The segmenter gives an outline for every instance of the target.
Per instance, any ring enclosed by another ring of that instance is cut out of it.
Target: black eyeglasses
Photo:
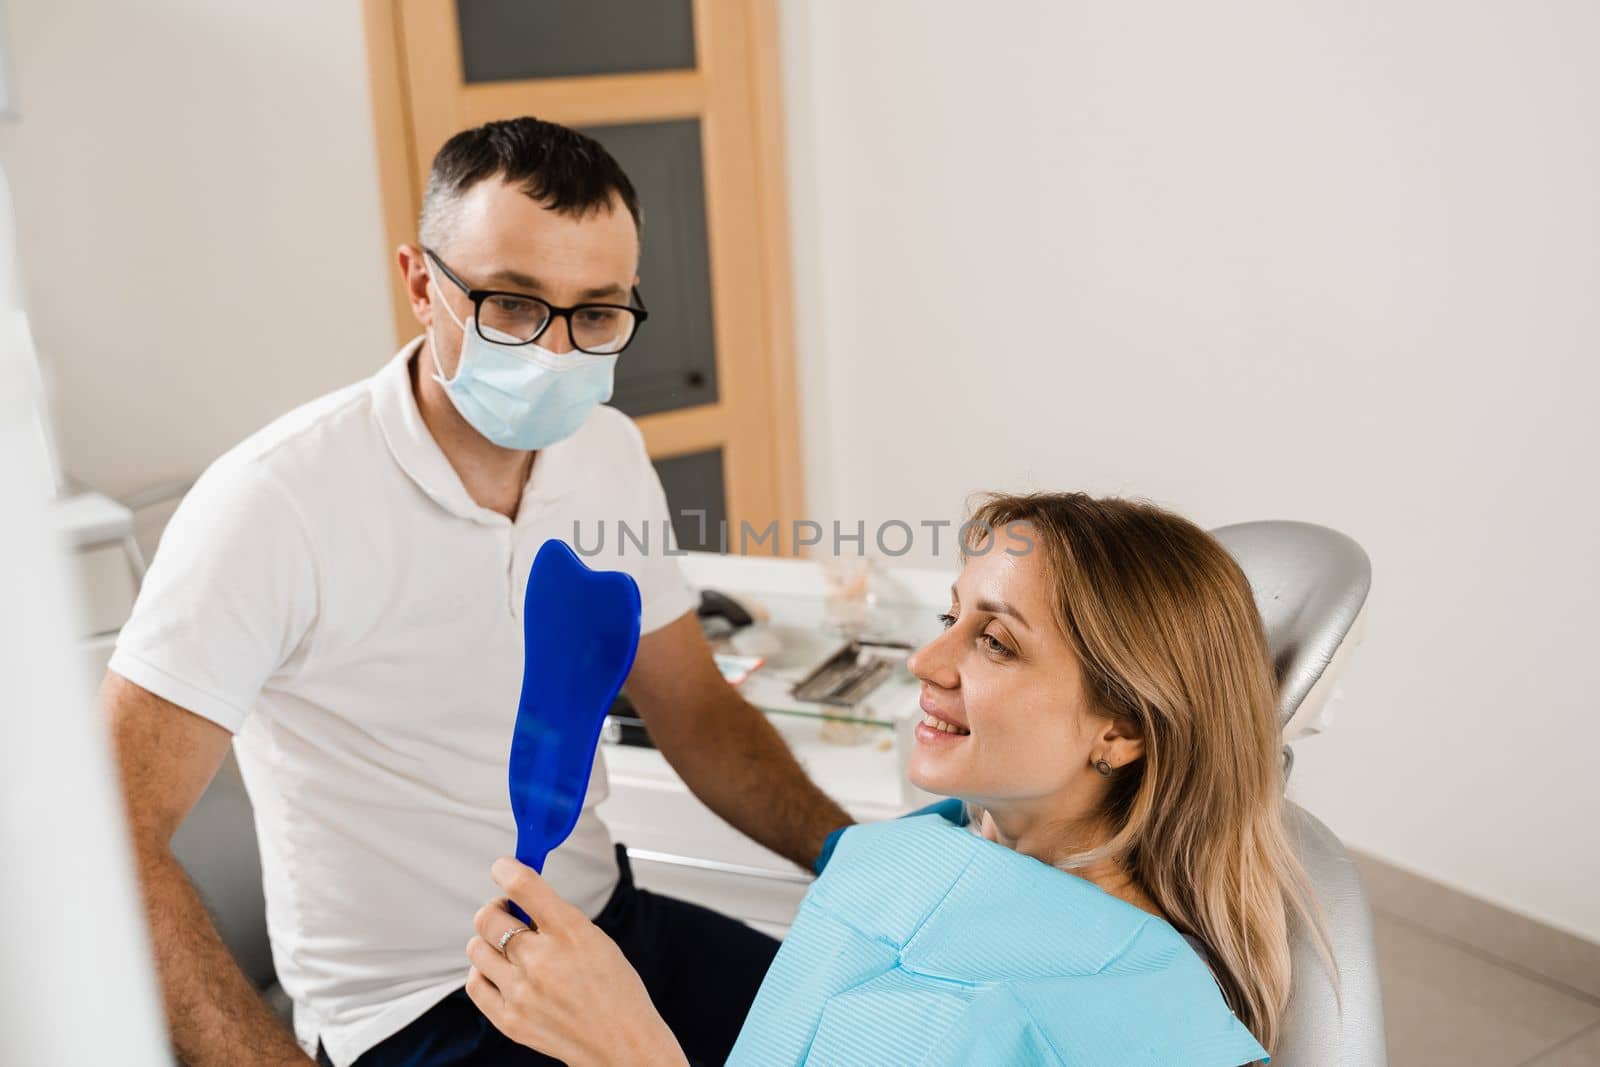
[[[615,355],[630,345],[639,325],[649,316],[637,288],[632,289],[633,306],[603,303],[587,303],[569,307],[558,307],[538,297],[522,293],[475,289],[468,286],[431,250],[424,248],[424,252],[445,277],[464,292],[473,305],[475,330],[485,341],[508,346],[533,344],[542,336],[557,317],[565,319],[573,348],[588,354]]]

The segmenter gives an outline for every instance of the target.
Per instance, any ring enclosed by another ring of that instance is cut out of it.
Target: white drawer
[[[747,838],[708,809],[679,781],[661,782],[611,774],[609,798],[596,809],[610,829],[614,839],[633,848],[762,870],[776,874],[804,877],[804,873],[793,863]]]
[[[628,846],[636,881],[642,887],[703,906],[741,920],[778,937],[786,931],[812,879],[806,871],[741,834],[699,801],[654,751],[635,750],[612,762],[609,798],[597,808],[615,840]],[[615,766],[631,761],[636,774]]]
[[[786,932],[808,887],[809,881],[777,880],[771,876],[696,866],[693,858],[630,849],[630,862],[637,885],[649,890],[701,905],[751,924],[777,937]],[[795,877],[805,878],[796,871]]]

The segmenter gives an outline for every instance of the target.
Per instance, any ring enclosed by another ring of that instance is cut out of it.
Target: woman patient
[[[911,657],[924,711],[909,769],[916,786],[962,801],[941,813],[845,830],[774,963],[732,1054],[732,1062],[1095,1063],[1179,1062],[1227,1067],[1262,1058],[1276,1043],[1290,991],[1289,929],[1296,924],[1327,944],[1283,827],[1283,778],[1272,669],[1249,584],[1226,550],[1196,525],[1148,504],[1074,494],[987,497],[973,516],[942,634]],[[497,900],[478,913],[467,992],[506,1036],[575,1065],[689,1063],[615,944],[525,867],[502,859],[493,876],[538,924],[499,955],[494,946],[517,923]]]

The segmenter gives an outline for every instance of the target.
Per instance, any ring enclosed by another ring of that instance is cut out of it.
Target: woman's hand
[[[656,1011],[642,982],[614,942],[581,912],[559,897],[535,871],[507,857],[493,865],[492,877],[534,922],[530,929],[506,911],[504,899],[490,902],[476,914],[477,935],[468,943],[467,954],[472,964],[466,987],[467,994],[497,1029],[514,1041],[565,1061],[571,1067],[609,1067],[614,1064],[686,1066],[687,1060],[666,1024]],[[495,946],[510,929],[526,929],[509,940],[503,957]]]

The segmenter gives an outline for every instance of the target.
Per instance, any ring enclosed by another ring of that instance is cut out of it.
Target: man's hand
[[[643,637],[625,688],[660,751],[698,798],[738,830],[810,871],[829,834],[852,819],[811,782],[767,717],[743,699],[721,676],[694,613],[690,613]]]
[[[492,867],[492,877],[535,923],[530,929],[513,917],[500,899],[486,904],[475,917],[476,936],[467,945],[467,955],[472,964],[465,990],[495,1028],[516,1042],[560,1059],[571,1067],[609,1067],[618,1063],[648,1067],[686,1067],[688,1061],[673,1035],[655,1009],[641,979],[614,942],[577,909],[557,895],[536,872],[511,858],[502,858]]]
[[[197,894],[171,850],[170,841],[224,759],[231,737],[225,729],[154,695],[111,672],[100,689],[101,705],[112,729],[139,876],[146,906],[171,1039],[181,1061],[190,1067],[240,1064],[309,1067],[312,1063],[254,989],[225,948]]]

